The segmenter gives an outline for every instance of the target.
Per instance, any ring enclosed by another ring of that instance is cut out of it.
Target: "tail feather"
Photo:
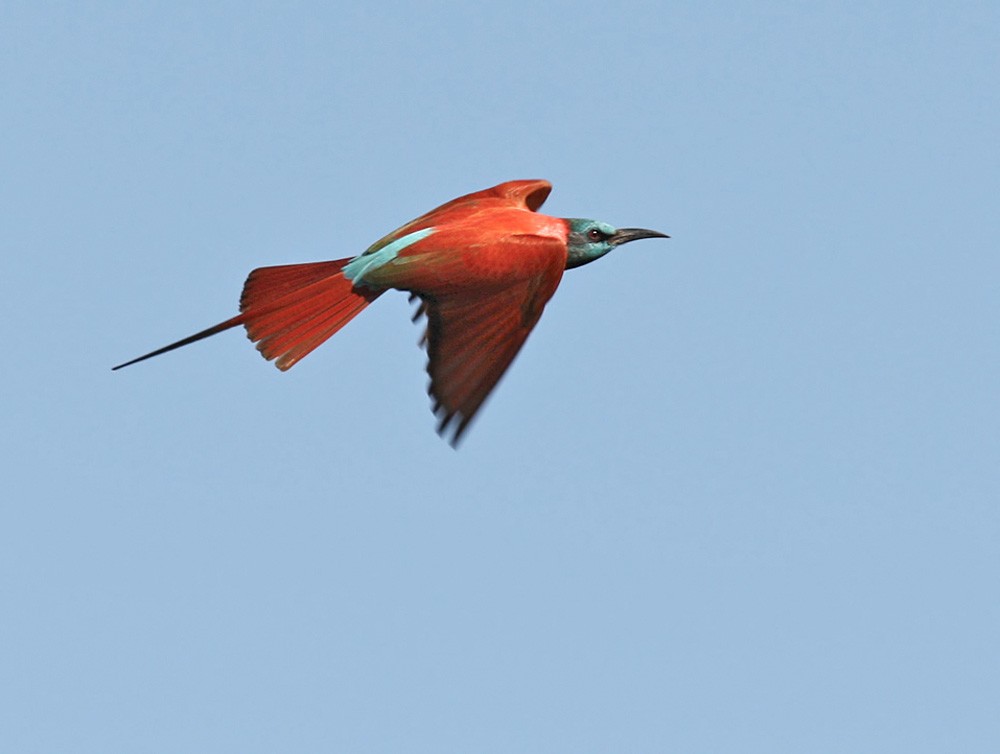
[[[244,323],[244,318],[242,314],[237,316],[185,338],[126,362],[113,367],[112,370],[117,370],[193,343]]]
[[[287,349],[275,362],[276,366],[283,371],[288,369],[319,346],[340,329],[362,310],[365,306],[357,306],[345,312],[341,312],[324,317],[310,327],[297,334],[296,343]]]
[[[240,311],[265,306],[291,293],[338,274],[349,259],[321,262],[273,266],[258,268],[252,271],[245,282],[240,301]]]
[[[383,292],[366,288],[355,289],[352,281],[340,273],[350,259],[334,261],[258,268],[251,272],[244,286],[240,302],[240,314],[217,325],[113,368],[118,369],[187,345],[241,324],[245,326],[249,337],[266,359],[274,361],[280,370],[288,369],[338,331]]]
[[[349,296],[330,306],[326,298],[312,298],[294,306],[289,310],[282,310],[251,319],[246,325],[252,340],[257,341],[257,349],[268,359],[277,359],[276,364],[279,369],[286,370],[325,341],[363,310],[377,294],[365,296]]]

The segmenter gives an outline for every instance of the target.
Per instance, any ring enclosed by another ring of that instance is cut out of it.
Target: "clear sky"
[[[1000,51],[1000,5],[994,2],[615,3],[7,2],[0,7],[0,293],[6,365],[0,378],[0,750],[12,752],[1000,752]],[[539,177],[555,184],[546,212],[666,231],[672,240],[637,242],[566,276],[536,331],[456,453],[434,434],[416,328],[404,295],[386,296],[288,374],[277,372],[235,331],[114,374],[110,366],[233,315],[243,280],[252,267],[351,256],[393,228],[450,198],[506,180]]]

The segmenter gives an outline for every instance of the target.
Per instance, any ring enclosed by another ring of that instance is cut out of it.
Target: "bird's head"
[[[567,219],[568,230],[567,245],[568,249],[566,269],[575,268],[596,260],[608,253],[616,247],[628,242],[645,238],[670,238],[665,234],[655,231],[637,228],[625,228],[617,229],[606,223],[589,219]]]

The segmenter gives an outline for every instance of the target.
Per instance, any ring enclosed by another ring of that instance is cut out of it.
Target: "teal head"
[[[596,260],[605,255],[618,246],[628,242],[645,238],[670,238],[665,234],[650,230],[635,228],[627,228],[617,229],[606,223],[588,219],[566,219],[569,229],[567,241],[568,251],[566,269],[575,268]]]

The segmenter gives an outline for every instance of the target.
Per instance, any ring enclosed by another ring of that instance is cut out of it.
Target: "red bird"
[[[359,256],[332,261],[267,267],[252,270],[244,285],[238,316],[113,368],[119,369],[243,324],[262,355],[286,371],[349,322],[387,289],[402,289],[421,302],[415,318],[427,316],[427,329],[422,341],[428,352],[429,393],[432,397],[439,430],[455,446],[485,400],[515,358],[559,284],[564,270],[592,262],[623,243],[644,238],[669,238],[660,232],[631,228],[619,229],[595,220],[557,218],[536,213],[552,189],[545,180],[520,180],[505,183],[457,198],[412,221],[379,240]]]

